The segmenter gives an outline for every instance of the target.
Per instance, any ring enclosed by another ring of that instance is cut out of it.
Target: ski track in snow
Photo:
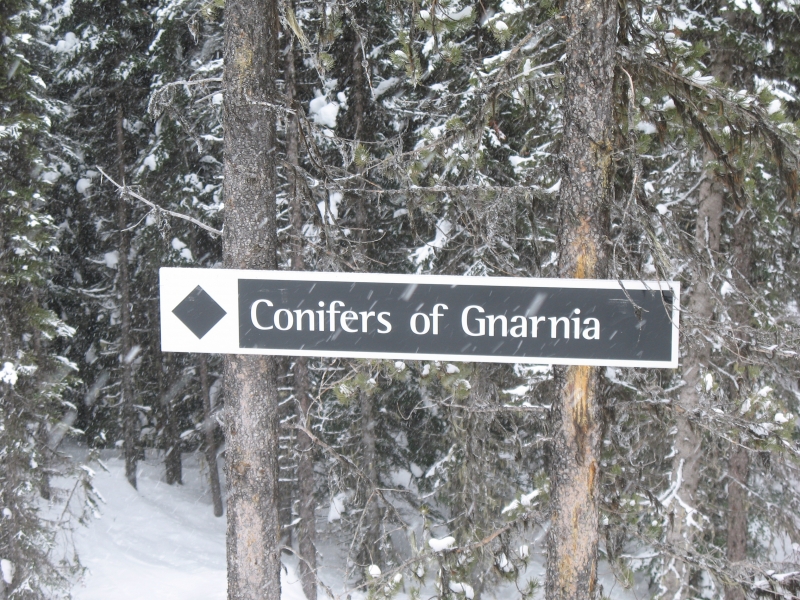
[[[76,545],[81,561],[88,571],[82,584],[78,584],[72,594],[78,600],[226,600],[225,518],[214,518],[208,488],[200,479],[205,477],[196,455],[188,454],[184,458],[184,485],[170,486],[163,481],[163,462],[149,459],[138,464],[138,490],[134,490],[124,478],[124,462],[116,458],[103,459],[110,472],[97,469],[95,485],[107,503],[101,506],[102,518],[92,520],[88,527],[79,527],[76,532]],[[282,578],[282,600],[306,600],[292,565],[286,565]]]

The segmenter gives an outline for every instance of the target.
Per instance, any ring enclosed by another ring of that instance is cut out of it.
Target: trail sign
[[[160,269],[161,338],[163,351],[425,360],[445,360],[605,366],[678,367],[679,283],[673,282],[395,275],[172,268]]]

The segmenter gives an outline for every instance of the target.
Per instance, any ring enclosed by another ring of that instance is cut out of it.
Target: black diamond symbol
[[[173,309],[173,313],[200,339],[209,331],[226,315],[226,311],[204,290],[198,285],[180,304]]]

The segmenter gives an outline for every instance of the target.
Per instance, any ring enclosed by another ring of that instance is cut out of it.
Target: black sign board
[[[162,269],[162,348],[167,351],[220,352],[375,358],[659,367],[677,367],[679,286],[673,282],[661,282],[373,275],[204,269]]]

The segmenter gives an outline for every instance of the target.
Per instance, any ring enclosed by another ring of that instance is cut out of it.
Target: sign
[[[161,268],[160,273],[161,350],[171,352],[229,353],[418,360],[438,360],[635,367],[678,367],[679,283],[673,282],[395,275],[209,269]]]

